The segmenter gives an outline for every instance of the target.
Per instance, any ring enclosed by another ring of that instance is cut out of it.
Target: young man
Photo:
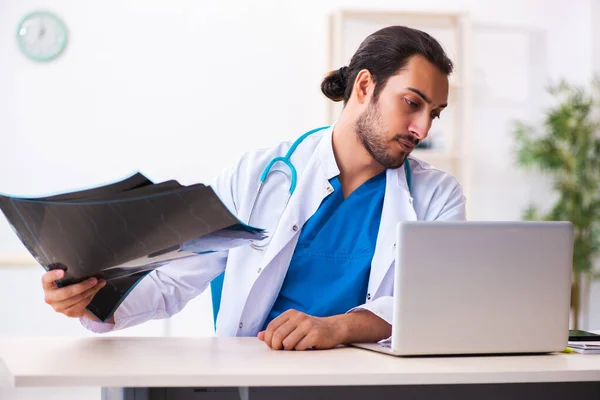
[[[213,186],[220,198],[242,220],[268,230],[272,235],[264,247],[246,246],[173,262],[154,271],[142,280],[118,308],[109,323],[98,322],[84,309],[93,297],[107,282],[92,280],[59,289],[53,282],[62,276],[60,270],[47,272],[42,279],[47,301],[58,313],[81,318],[82,325],[96,332],[105,332],[172,315],[205,289],[215,277],[225,271],[224,282],[216,334],[224,336],[256,336],[273,349],[322,349],[353,342],[374,342],[391,336],[395,228],[401,220],[465,220],[465,200],[459,184],[452,176],[408,155],[427,135],[434,118],[438,118],[446,106],[448,97],[448,77],[453,67],[439,43],[424,32],[395,25],[376,32],[365,39],[348,65],[328,75],[321,84],[322,92],[333,101],[344,101],[344,109],[335,125],[310,135],[295,147],[291,159],[298,175],[296,189],[287,202],[290,185],[288,169],[284,166],[273,167],[283,173],[267,180],[259,198],[255,198],[264,169],[273,158],[285,155],[293,145],[287,141],[270,150],[250,152],[243,156],[237,165],[221,174]]]

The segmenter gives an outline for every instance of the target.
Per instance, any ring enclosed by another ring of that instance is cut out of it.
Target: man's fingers
[[[56,280],[61,279],[64,275],[64,271],[60,269],[56,269],[56,270],[49,271],[43,274],[41,279],[42,281],[42,285],[44,290],[56,289],[57,287],[55,281]]]
[[[281,350],[283,347],[283,342],[291,333],[297,329],[298,325],[293,321],[289,320],[283,324],[276,329],[273,333],[270,341],[264,340],[272,349],[277,350]]]
[[[307,333],[302,339],[297,342],[294,347],[295,350],[302,351],[306,350],[315,346],[315,341],[316,335],[315,335],[311,332]]]
[[[52,290],[46,290],[46,301],[49,305],[60,301],[68,299],[86,291],[87,290],[93,287],[97,284],[97,278],[90,278],[86,280],[79,283]]]
[[[295,348],[298,343],[311,332],[312,326],[309,321],[305,321],[299,324],[295,322],[296,328],[292,331],[282,340],[282,344],[283,348],[287,350],[291,350]]]
[[[93,297],[101,288],[105,286],[106,282],[102,280],[97,284],[91,288],[88,289],[83,292],[76,295],[72,297],[53,303],[53,307],[57,312],[61,312],[84,300],[88,299],[87,300],[86,307]]]
[[[60,312],[68,317],[75,318],[79,318],[85,315],[87,305],[91,302],[92,298],[93,300],[94,292],[87,297],[83,299],[79,302],[64,310]]]
[[[285,313],[280,315],[271,321],[267,327],[265,331],[264,338],[265,343],[271,347],[270,345],[272,338],[273,334],[278,328],[289,320],[289,318]]]
[[[106,281],[102,279],[90,278],[84,281],[59,288],[55,282],[65,276],[65,271],[58,269],[47,272],[43,274],[41,279],[45,297],[45,302],[53,307],[55,311],[59,312],[69,317],[82,317],[86,311],[87,306],[98,292],[106,285]]]

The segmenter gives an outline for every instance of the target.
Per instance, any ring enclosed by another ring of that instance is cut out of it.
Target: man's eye
[[[432,113],[431,116],[432,119],[440,118],[440,114],[438,113]]]
[[[413,102],[410,100],[405,98],[405,101],[409,106],[410,107],[414,109],[417,109],[419,105],[417,103]]]

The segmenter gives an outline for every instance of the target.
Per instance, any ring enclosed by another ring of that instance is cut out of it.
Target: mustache
[[[404,140],[412,144],[416,147],[420,142],[421,141],[413,136],[414,135],[408,134],[398,134],[394,136],[394,140]]]

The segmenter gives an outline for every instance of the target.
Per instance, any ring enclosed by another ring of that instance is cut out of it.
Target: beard
[[[366,149],[376,161],[387,169],[396,169],[402,166],[406,158],[411,153],[406,151],[393,152],[388,150],[389,142],[396,141],[400,139],[408,141],[416,146],[419,141],[409,134],[397,134],[391,139],[386,139],[386,129],[383,123],[379,109],[375,101],[371,101],[368,107],[359,117],[356,123],[356,134]]]

